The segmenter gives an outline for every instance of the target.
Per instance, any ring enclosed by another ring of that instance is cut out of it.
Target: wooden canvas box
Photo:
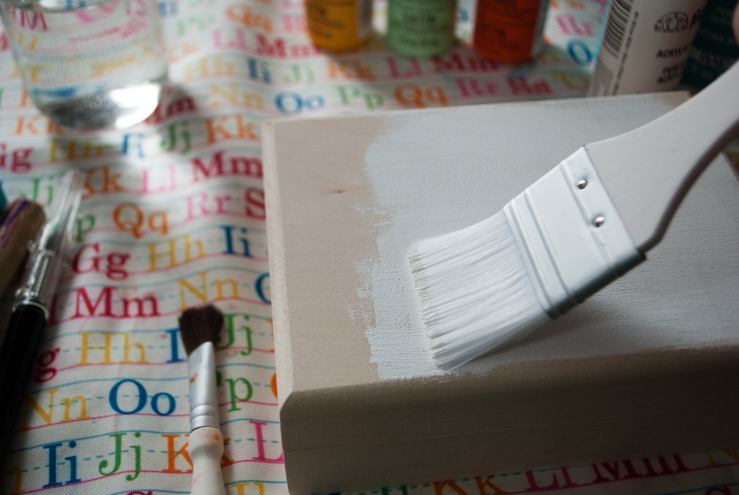
[[[739,446],[739,312],[735,298],[739,288],[739,189],[735,175],[723,157],[712,164],[688,196],[662,243],[649,254],[648,261],[562,318],[513,347],[494,353],[451,373],[442,373],[430,361],[405,256],[409,245],[418,238],[456,230],[495,214],[512,198],[581,145],[632,129],[668,111],[687,97],[683,93],[493,105],[269,122],[264,127],[268,230],[281,429],[289,490],[294,494],[353,490],[483,475],[508,469],[521,470]]]

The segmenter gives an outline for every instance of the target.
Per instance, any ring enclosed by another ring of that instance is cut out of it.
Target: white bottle
[[[600,96],[664,91],[674,89],[679,83],[696,33],[706,0],[612,0],[588,96]]]

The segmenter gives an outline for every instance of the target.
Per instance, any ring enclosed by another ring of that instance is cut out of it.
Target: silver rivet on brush
[[[586,179],[581,179],[576,184],[579,189],[583,189],[587,186],[588,182]]]
[[[602,216],[598,216],[593,220],[593,224],[595,227],[599,227],[603,225],[605,221],[605,218]]]

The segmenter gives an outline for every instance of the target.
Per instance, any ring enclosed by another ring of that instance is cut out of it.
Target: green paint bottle
[[[423,57],[440,54],[449,49],[453,42],[456,13],[456,0],[388,0],[387,27],[387,40],[392,49],[403,56]]]

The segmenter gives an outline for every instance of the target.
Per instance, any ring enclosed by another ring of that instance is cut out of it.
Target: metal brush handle
[[[218,405],[216,388],[214,347],[212,341],[206,341],[189,354],[188,359],[190,383],[190,401],[191,407],[190,418],[191,430],[188,449],[193,465],[192,486],[191,495],[226,495],[220,464],[224,449],[223,437],[219,427]]]
[[[190,424],[191,430],[202,427],[220,428],[219,420],[215,368],[216,367],[213,343],[209,341],[203,343],[190,354],[188,358],[190,385]]]
[[[635,245],[643,254],[660,241],[681,201],[700,174],[733,138],[739,137],[739,62],[731,68],[709,86],[683,104],[661,117],[639,128],[613,138],[589,144],[585,148],[608,192]]]

